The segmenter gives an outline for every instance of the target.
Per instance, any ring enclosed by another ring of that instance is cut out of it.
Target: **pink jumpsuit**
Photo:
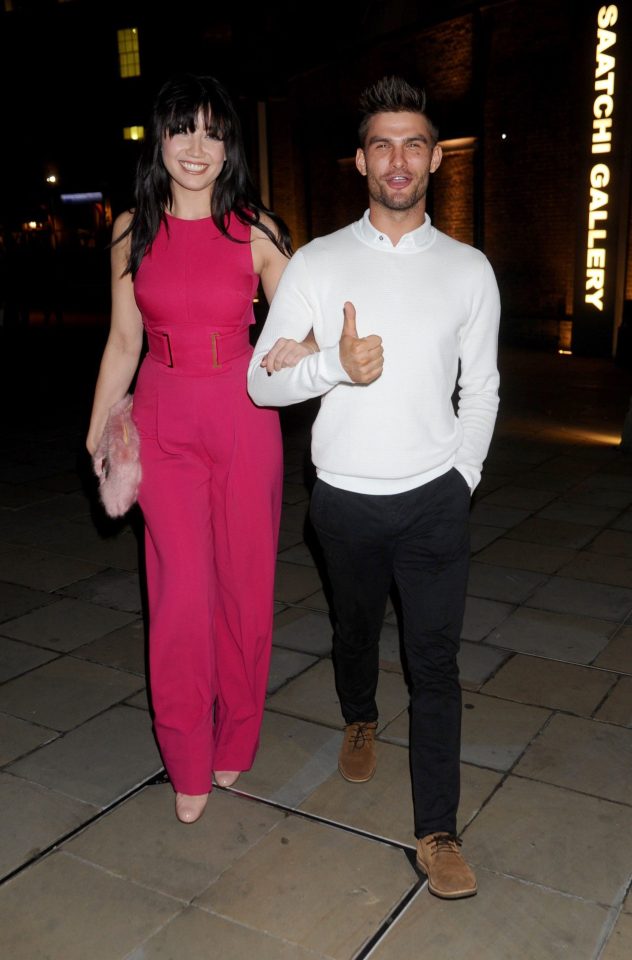
[[[143,361],[134,394],[134,418],[140,434],[143,477],[138,497],[145,521],[146,566],[149,604],[149,667],[155,733],[173,788],[192,796],[209,792],[213,770],[247,770],[252,765],[259,742],[271,651],[274,577],[282,491],[282,441],[277,411],[256,407],[247,395],[246,376],[251,352],[247,331],[254,320],[252,302],[258,283],[249,242],[237,243],[221,235],[210,217],[192,222],[168,216],[168,231],[163,224],[135,279],[134,290],[147,335],[149,351]],[[230,230],[240,240],[249,240],[251,230],[232,218]]]

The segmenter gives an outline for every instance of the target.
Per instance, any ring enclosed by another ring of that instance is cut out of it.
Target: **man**
[[[284,272],[249,368],[249,391],[256,404],[281,406],[322,395],[312,434],[312,455],[317,474],[309,513],[322,546],[332,590],[334,622],[333,655],[336,685],[346,726],[339,759],[339,771],[348,781],[363,782],[374,776],[380,631],[392,580],[398,588],[403,616],[403,638],[411,688],[410,751],[418,866],[427,874],[431,892],[443,898],[458,898],[476,894],[476,877],[461,855],[456,823],[459,794],[461,696],[457,663],[469,565],[468,509],[491,439],[498,406],[497,340],[500,308],[497,285],[490,264],[481,252],[438,232],[425,211],[429,178],[443,159],[435,128],[425,113],[425,94],[392,76],[367,89],[362,96],[356,168],[367,180],[370,206],[360,221],[299,248]],[[319,351],[296,361],[296,346],[313,327]],[[451,403],[458,376],[458,407]]]

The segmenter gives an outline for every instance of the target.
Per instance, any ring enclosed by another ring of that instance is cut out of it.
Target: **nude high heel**
[[[215,780],[218,785],[225,788],[233,785],[239,777],[241,771],[215,771],[214,774]]]
[[[175,808],[177,819],[184,823],[192,823],[198,820],[201,816],[206,806],[208,798],[208,794],[198,795],[188,795],[180,793],[176,793],[175,804]]]

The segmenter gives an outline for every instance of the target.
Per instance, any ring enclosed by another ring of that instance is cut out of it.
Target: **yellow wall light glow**
[[[144,126],[132,126],[130,127],[125,127],[123,131],[124,139],[127,140],[139,141],[144,140],[145,133]]]

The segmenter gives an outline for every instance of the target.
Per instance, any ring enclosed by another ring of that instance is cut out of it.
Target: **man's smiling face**
[[[364,148],[359,148],[356,155],[356,165],[361,174],[366,176],[369,195],[372,201],[388,209],[403,211],[412,209],[424,200],[427,192],[430,173],[437,169],[441,161],[441,149],[435,142],[429,121],[421,114],[409,112],[377,113],[371,120],[367,132]]]

